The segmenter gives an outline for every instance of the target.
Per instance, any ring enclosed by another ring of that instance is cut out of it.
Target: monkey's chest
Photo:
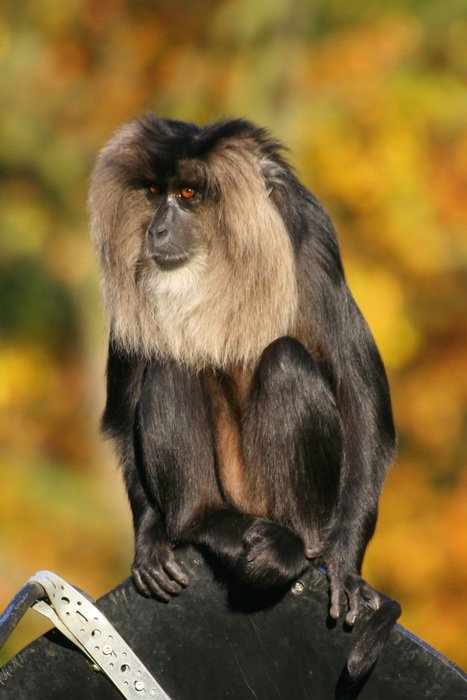
[[[247,408],[248,398],[251,382],[251,375],[246,372],[233,372],[221,382],[214,380],[210,382],[210,395],[214,428],[216,462],[219,482],[224,498],[239,509],[254,515],[267,516],[267,508],[264,492],[259,493],[255,486],[254,474],[248,461],[248,452],[245,447],[242,431],[242,423]]]

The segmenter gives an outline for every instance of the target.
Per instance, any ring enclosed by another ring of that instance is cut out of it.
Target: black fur
[[[116,440],[133,513],[136,547],[133,575],[141,592],[168,600],[188,583],[173,555],[174,546],[190,541],[216,555],[242,584],[261,589],[283,589],[313,561],[325,564],[330,586],[330,615],[336,619],[343,610],[350,625],[359,614],[362,596],[378,612],[355,645],[348,662],[348,675],[352,681],[369,672],[400,609],[375,592],[360,576],[363,554],[375,528],[378,500],[395,441],[389,393],[384,369],[373,338],[346,285],[334,229],[328,216],[314,196],[302,186],[282,156],[278,145],[261,129],[239,119],[203,128],[148,116],[140,122],[146,148],[144,169],[170,172],[178,158],[203,158],[222,140],[251,138],[263,155],[265,177],[273,201],[285,223],[295,254],[299,292],[299,317],[307,320],[301,336],[309,338],[311,351],[295,338],[279,338],[263,351],[244,405],[238,408],[248,482],[254,495],[263,499],[267,518],[234,506],[225,495],[218,475],[212,385],[227,393],[228,379],[216,368],[194,372],[171,361],[145,360],[129,354],[111,340],[107,376],[107,403],[103,419],[104,430]],[[116,163],[127,183],[146,181],[149,175],[138,170],[138,156]]]

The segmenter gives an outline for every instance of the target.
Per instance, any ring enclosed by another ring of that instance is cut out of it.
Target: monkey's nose
[[[158,227],[154,228],[149,226],[148,231],[148,236],[152,239],[156,241],[160,242],[167,238],[169,234],[168,228],[162,227]]]
[[[151,226],[147,228],[146,243],[146,249],[150,256],[157,256],[169,254],[172,246],[172,236],[169,228],[161,225],[159,226]]]

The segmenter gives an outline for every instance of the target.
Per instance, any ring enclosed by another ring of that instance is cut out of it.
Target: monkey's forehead
[[[124,125],[103,149],[96,165],[95,173],[97,178],[116,180],[123,186],[138,187],[152,181],[165,185],[185,183],[216,190],[218,181],[246,174],[255,162],[254,171],[260,163],[268,163],[288,167],[280,154],[283,146],[269,136],[267,131],[246,120],[238,119],[219,121],[200,127],[189,123],[160,118],[150,113]]]
[[[204,126],[198,126],[191,123],[160,118],[149,112],[132,123],[135,128],[135,135],[142,137],[144,141],[157,152],[160,157],[169,160],[202,159],[209,155],[211,151],[220,145],[234,142],[238,144],[247,139],[258,147],[273,150],[279,150],[283,147],[272,139],[266,130],[246,120],[237,118],[216,121]]]
[[[207,177],[206,168],[207,170],[207,163],[198,159],[165,161],[165,160],[154,158],[151,164],[153,174],[161,183],[176,184],[184,183],[198,186],[206,183]]]

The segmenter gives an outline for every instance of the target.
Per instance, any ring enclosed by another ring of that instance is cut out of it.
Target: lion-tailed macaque
[[[375,527],[379,494],[396,445],[390,399],[384,367],[372,336],[346,284],[334,227],[319,201],[301,184],[283,154],[283,148],[263,129],[243,120],[228,120],[201,127],[148,114],[122,127],[100,153],[93,173],[90,197],[92,236],[99,255],[104,302],[110,329],[106,404],[102,427],[117,445],[132,511],[135,533],[134,583],[141,592],[167,601],[189,583],[173,552],[179,544],[191,543],[210,552],[241,585],[257,590],[284,590],[312,564],[324,565],[329,583],[330,617],[354,624],[364,599],[375,612],[352,647],[347,665],[350,681],[361,678],[373,665],[400,610],[398,603],[377,592],[361,576],[362,558]]]

